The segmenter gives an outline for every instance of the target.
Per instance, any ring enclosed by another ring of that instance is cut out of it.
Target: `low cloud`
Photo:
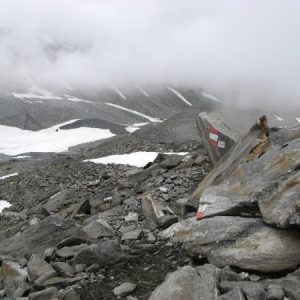
[[[300,108],[300,90],[298,80],[300,69],[300,18],[300,2],[296,0],[283,1],[279,0],[252,1],[240,0],[219,1],[215,0],[97,0],[2,0],[0,4],[0,86],[2,90],[12,86],[23,85],[34,82],[40,85],[58,88],[67,87],[147,86],[172,84],[188,87],[204,88],[222,98],[243,105],[275,105],[279,108],[287,106]]]

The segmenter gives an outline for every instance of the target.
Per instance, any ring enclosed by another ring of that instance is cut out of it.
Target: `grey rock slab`
[[[66,259],[74,257],[76,255],[83,249],[88,245],[86,244],[79,244],[81,245],[77,245],[69,247],[64,247],[56,251],[56,255],[59,257]]]
[[[53,287],[50,287],[48,288],[38,292],[33,293],[29,295],[29,300],[51,300],[58,297],[58,292],[57,288]]]
[[[172,273],[168,274],[165,281],[154,290],[149,299],[150,300],[170,300],[168,299],[177,300],[215,300],[218,295],[218,292],[216,288],[218,282],[213,279],[205,277],[205,271],[203,274],[196,269],[190,266],[185,266]]]
[[[53,269],[50,264],[49,264],[43,259],[39,256],[35,254],[33,255],[32,255],[28,263],[28,276],[29,280],[33,282],[34,281],[39,277],[45,273],[53,271]]]
[[[136,285],[132,283],[128,282],[126,282],[113,289],[113,294],[116,296],[123,297],[128,295],[133,292],[136,288]]]
[[[187,219],[175,224],[160,234],[161,238],[171,238],[177,241],[183,242],[190,255],[206,257],[209,262],[219,267],[224,267],[227,265],[235,266],[243,269],[264,272],[276,272],[292,270],[296,268],[300,262],[300,236],[296,230],[292,230],[284,231],[266,226],[261,220],[253,218],[230,217],[222,216],[218,216],[206,219],[202,219],[198,221],[194,218]]]
[[[75,272],[74,268],[70,265],[66,263],[62,262],[54,262],[52,265],[52,266],[56,271],[58,274],[64,277],[73,277],[75,273]]]
[[[3,255],[9,255],[21,257],[22,256],[34,253],[39,254],[43,254],[46,249],[52,247],[56,246],[57,243],[63,239],[73,235],[78,232],[78,228],[74,220],[67,220],[56,217],[50,216],[41,221],[38,225],[28,227],[24,231],[9,238],[0,240],[0,253]],[[50,237],[52,238],[45,238]]]
[[[79,264],[85,264],[89,266],[95,263],[99,264],[101,266],[114,264],[123,258],[124,255],[121,251],[119,243],[117,240],[105,240],[107,241],[102,241],[96,244],[92,244],[82,249],[74,258],[74,265]]]
[[[284,297],[284,292],[281,286],[272,284],[270,284],[267,288],[267,295],[266,299],[269,300],[282,300]]]
[[[91,222],[86,226],[82,228],[82,231],[89,237],[93,239],[96,239],[104,237],[110,237],[114,236],[115,233],[113,229],[105,220],[99,219]]]
[[[131,231],[123,233],[122,237],[121,238],[122,241],[131,240],[138,240],[141,236],[142,234],[142,230],[133,230],[135,231]]]
[[[42,286],[45,281],[49,279],[57,276],[57,274],[55,270],[54,270],[47,272],[43,274],[35,280],[34,284],[38,286]]]
[[[79,295],[74,289],[72,289],[68,290],[64,295],[64,298],[62,299],[67,300],[79,300],[81,299]]]
[[[242,291],[238,288],[235,288],[230,291],[222,295],[215,299],[218,300],[246,300]]]

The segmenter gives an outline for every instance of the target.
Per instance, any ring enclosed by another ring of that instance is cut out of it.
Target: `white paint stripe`
[[[180,93],[175,89],[171,87],[167,86],[165,87],[173,93],[185,103],[190,106],[192,106],[192,104]]]
[[[218,135],[211,133],[209,133],[209,138],[212,140],[217,142],[218,140]]]
[[[129,112],[142,117],[150,121],[151,122],[163,122],[160,119],[151,117],[141,113],[134,110],[131,110],[125,107],[118,105],[110,103],[107,103],[105,104],[119,109],[122,110]]]
[[[115,88],[114,90],[122,99],[127,100],[126,96],[124,95],[120,89]]]

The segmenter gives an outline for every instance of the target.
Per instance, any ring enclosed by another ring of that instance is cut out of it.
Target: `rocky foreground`
[[[300,299],[300,171],[300,128],[271,130],[266,144],[259,136],[250,141],[243,139],[214,168],[202,143],[187,143],[183,145],[167,143],[159,146],[161,152],[173,150],[185,150],[190,153],[184,156],[160,154],[154,162],[143,169],[126,166],[100,165],[84,162],[84,154],[38,156],[34,159],[7,159],[0,163],[1,174],[18,172],[17,176],[0,180],[0,199],[4,199],[14,205],[0,214],[0,258],[1,264],[0,299],[63,299],[67,300],[88,299],[116,299],[187,300],[191,299],[248,300],[293,300]],[[198,221],[195,217],[198,208]]]

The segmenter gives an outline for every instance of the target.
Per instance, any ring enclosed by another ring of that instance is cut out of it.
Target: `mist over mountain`
[[[111,1],[81,0],[44,0],[11,0],[0,2],[0,85],[2,94],[17,88],[25,89],[34,84],[54,90],[73,88],[89,89],[90,87],[102,89],[108,87],[146,87],[160,85],[173,85],[191,88],[204,88],[228,102],[238,103],[243,106],[269,106],[299,108],[300,91],[297,76],[300,70],[299,50],[300,50],[299,21],[300,1],[279,1],[275,0],[257,1],[189,1],[169,0],[159,1],[115,0]]]

